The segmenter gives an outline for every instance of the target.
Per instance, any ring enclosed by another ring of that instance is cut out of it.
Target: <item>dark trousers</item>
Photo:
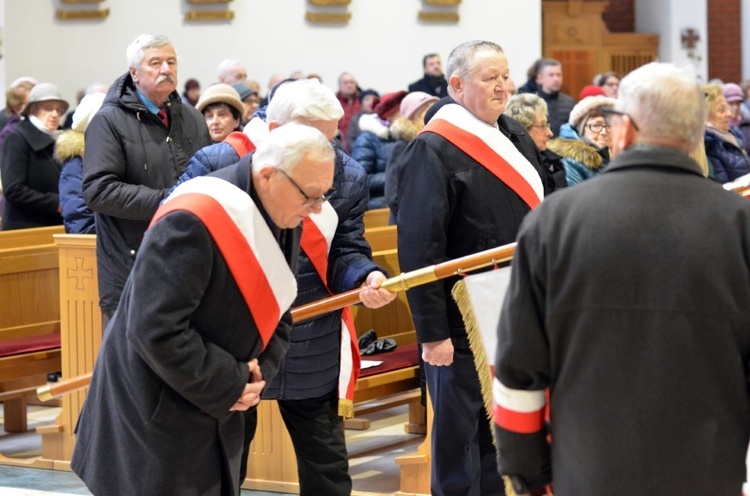
[[[467,349],[455,348],[453,365],[439,367],[425,364],[425,373],[434,413],[432,428],[432,445],[431,490],[433,496],[500,496],[505,494],[502,480],[498,474],[495,449],[492,443],[492,434],[488,418],[483,404],[479,380],[475,367],[472,353]]]
[[[338,398],[334,392],[324,397],[304,400],[279,400],[278,405],[293,444],[297,461],[300,487],[300,496],[350,496],[352,491],[352,482],[348,472],[349,467],[342,418],[338,416]],[[257,413],[254,408],[252,413],[246,412],[246,424],[245,447],[242,460],[241,481],[244,481],[250,444],[254,435],[257,422]]]

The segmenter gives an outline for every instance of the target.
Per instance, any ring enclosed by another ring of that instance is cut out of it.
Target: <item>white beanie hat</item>
[[[569,117],[569,122],[574,128],[580,132],[581,126],[588,115],[593,111],[599,108],[606,107],[615,107],[616,99],[604,96],[588,96],[577,103],[571,111]]]
[[[85,96],[81,101],[74,112],[72,124],[72,129],[76,131],[85,132],[86,128],[93,117],[101,107],[105,97],[105,93],[97,92]]]

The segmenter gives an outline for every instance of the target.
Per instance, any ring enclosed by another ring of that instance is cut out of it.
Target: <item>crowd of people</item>
[[[575,98],[562,92],[562,64],[542,58],[530,67],[527,80],[516,92],[503,48],[491,41],[469,41],[452,49],[444,69],[437,53],[423,57],[424,77],[400,91],[362,90],[351,73],[341,73],[336,93],[313,75],[273,75],[265,97],[239,60],[226,60],[218,66],[216,83],[204,88],[191,78],[178,93],[178,52],[166,36],[143,34],[126,48],[127,70],[108,87],[92,84],[70,116],[70,129],[61,130],[69,104],[53,84],[22,77],[9,88],[0,151],[3,192],[2,229],[17,229],[65,223],[67,232],[97,233],[98,285],[106,332],[79,424],[71,467],[95,494],[239,494],[261,399],[276,399],[295,448],[302,495],[349,495],[352,491],[342,419],[352,414],[353,393],[359,372],[357,334],[347,308],[293,324],[289,308],[358,287],[361,304],[378,309],[396,298],[380,286],[388,272],[375,264],[364,236],[364,211],[387,207],[398,230],[398,265],[407,272],[519,240],[510,286],[499,326],[493,412],[486,411],[467,328],[451,292],[457,276],[414,288],[407,293],[433,409],[430,491],[439,496],[519,494],[612,495],[697,493],[740,494],[750,432],[748,391],[750,355],[750,229],[750,203],[718,186],[749,174],[750,84],[703,85],[670,64],[651,63],[621,78],[611,71],[601,74]]]

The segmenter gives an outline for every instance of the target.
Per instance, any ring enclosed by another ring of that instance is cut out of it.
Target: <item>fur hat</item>
[[[402,116],[408,119],[412,119],[418,110],[425,104],[438,101],[438,98],[427,93],[419,91],[415,91],[407,94],[400,103],[400,112]]]
[[[606,96],[606,95],[602,87],[594,85],[586,85],[581,91],[579,95],[579,101],[590,96]]]
[[[97,92],[85,96],[76,108],[73,114],[72,126],[71,128],[76,131],[85,132],[88,125],[93,117],[101,107],[107,94],[99,92]]]
[[[222,83],[217,83],[207,88],[200,97],[196,105],[196,109],[202,113],[207,106],[217,103],[224,103],[236,109],[241,119],[245,112],[245,108],[237,91],[232,86]]]
[[[250,87],[246,84],[242,82],[236,82],[231,85],[236,91],[239,95],[241,101],[243,101],[247,98],[253,95],[257,96],[257,92]]]
[[[734,83],[726,83],[723,87],[723,95],[728,103],[739,102],[743,101],[744,97],[742,88],[738,85]]]
[[[385,120],[396,112],[400,110],[400,105],[402,101],[408,93],[404,90],[386,94],[381,97],[378,103],[373,110],[381,119]]]
[[[46,101],[57,101],[63,103],[63,114],[69,109],[69,103],[61,97],[61,94],[57,86],[50,83],[39,83],[32,88],[29,94],[28,102],[24,110],[23,115],[28,116],[31,108],[36,103]]]
[[[606,107],[614,107],[616,100],[605,96],[591,96],[585,98],[578,102],[570,112],[569,123],[578,130],[580,126],[591,112],[599,108]]]

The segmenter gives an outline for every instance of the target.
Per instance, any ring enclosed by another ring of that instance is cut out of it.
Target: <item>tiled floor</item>
[[[415,451],[423,437],[403,434],[403,424],[409,419],[405,406],[367,416],[373,426],[367,431],[347,431],[347,441],[350,454],[350,473],[353,479],[355,493],[386,495],[395,493],[399,487],[399,473],[393,457]],[[21,467],[14,467],[0,464],[0,496],[30,496],[87,495],[91,494],[74,473]],[[32,431],[21,434],[9,434],[0,428],[0,454],[8,457],[29,458],[40,454],[41,438]],[[52,422],[59,411],[57,407],[29,406],[29,424],[32,429]],[[279,496],[279,493],[246,490],[242,489],[242,496]]]

